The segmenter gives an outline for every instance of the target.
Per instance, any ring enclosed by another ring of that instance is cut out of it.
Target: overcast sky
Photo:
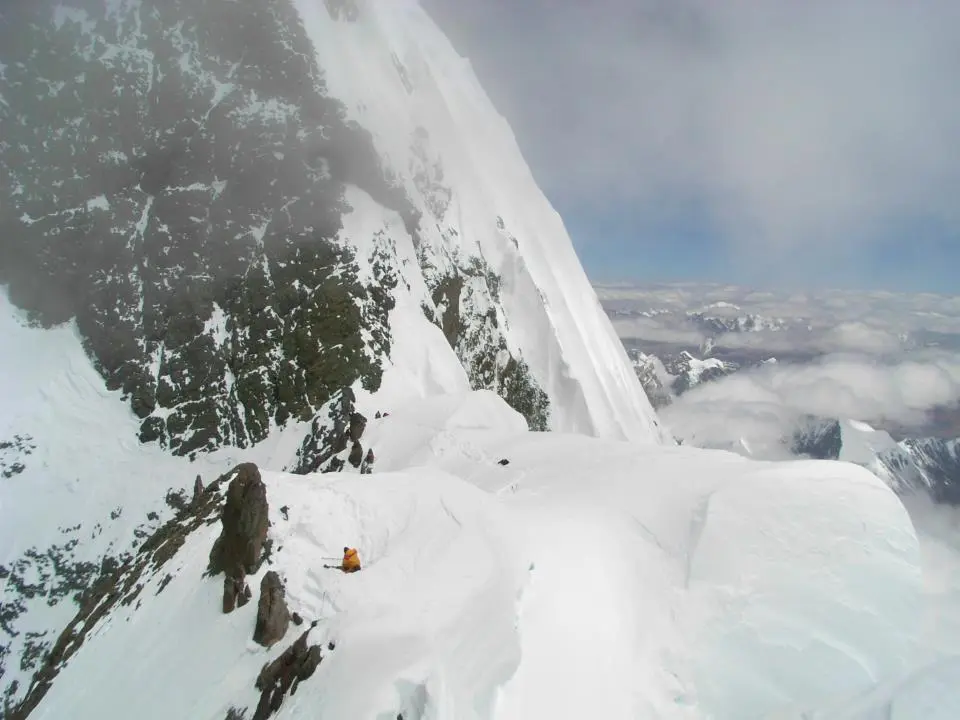
[[[801,286],[887,287],[956,293],[960,238],[960,2],[952,0],[422,0],[462,54],[469,57],[492,99],[514,128],[523,151],[541,185],[565,219],[587,270],[595,279],[700,279],[758,284],[786,282]]]

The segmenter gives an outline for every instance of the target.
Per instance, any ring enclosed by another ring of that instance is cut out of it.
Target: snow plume
[[[746,370],[697,387],[681,396],[669,407],[660,412],[675,434],[693,441],[710,439],[709,446],[738,441],[741,437],[777,446],[777,439],[790,429],[799,415],[810,414],[824,417],[891,421],[906,426],[923,424],[927,411],[960,402],[960,360],[950,354],[880,364],[869,357],[832,355],[815,362],[799,365],[777,363]]]

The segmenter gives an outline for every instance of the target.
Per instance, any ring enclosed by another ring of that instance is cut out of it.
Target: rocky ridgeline
[[[452,252],[423,237],[422,222],[441,227],[445,242],[458,246],[460,233],[444,221],[452,194],[425,127],[411,137],[411,177],[407,183],[381,159],[370,132],[348,118],[345,104],[331,96],[295,4],[289,0],[210,0],[196,13],[190,0],[146,0],[136,3],[85,3],[85,10],[64,10],[59,0],[36,0],[5,7],[0,22],[0,197],[0,282],[33,323],[47,327],[74,320],[88,355],[110,389],[121,391],[140,421],[139,439],[190,457],[226,446],[248,448],[291,421],[310,421],[340,387],[360,385],[375,392],[392,345],[391,314],[403,269],[393,238],[378,230],[368,253],[342,237],[347,185],[360,188],[379,204],[399,214],[413,242],[428,296],[420,298],[425,316],[440,327],[468,373],[472,387],[494,389],[537,430],[549,426],[549,401],[520,355],[507,344],[499,277],[476,253]],[[347,21],[357,16],[354,0],[327,0],[330,16]],[[421,210],[410,196],[414,193],[424,198]],[[13,462],[0,472],[20,472]]]
[[[240,475],[236,468],[200,490],[191,502],[180,509],[175,516],[154,532],[140,547],[136,555],[127,558],[119,565],[103,572],[83,595],[78,612],[62,632],[39,668],[35,671],[29,689],[21,701],[4,707],[4,717],[10,720],[25,720],[37,706],[49,690],[57,676],[83,644],[90,631],[103,619],[120,606],[140,605],[140,594],[150,580],[164,572],[156,593],[160,594],[173,577],[163,570],[192,533],[204,526],[216,522],[224,500],[221,488],[225,482]]]
[[[213,576],[224,573],[223,611],[227,613],[245,605],[251,596],[245,575],[257,572],[263,559],[263,550],[269,525],[266,490],[256,466],[246,462],[238,467],[227,491],[226,500],[221,517],[222,531],[210,552],[208,573]]]
[[[320,472],[340,472],[348,464],[364,473],[372,471],[374,456],[371,447],[365,452],[361,441],[367,426],[367,418],[356,410],[354,392],[348,387],[338,392],[313,420],[309,431],[297,452],[296,462],[287,470],[297,474],[306,474]]]
[[[80,609],[64,630],[34,675],[28,691],[19,703],[5,703],[3,717],[9,720],[25,720],[39,704],[59,674],[81,647],[92,630],[121,606],[140,607],[142,592],[150,581],[160,577],[154,584],[158,596],[173,578],[164,569],[194,531],[220,521],[222,532],[212,546],[207,576],[224,575],[223,613],[230,613],[245,606],[253,596],[245,578],[260,569],[270,556],[268,505],[265,486],[256,465],[245,462],[205,487],[197,477],[193,499],[179,510],[176,516],[156,530],[143,544],[137,553],[112,570],[102,573],[84,595]],[[295,693],[298,685],[313,674],[323,658],[322,647],[308,644],[309,632],[317,625],[316,620],[274,660],[265,664],[253,684],[262,693],[252,720],[264,720],[277,711],[287,695]],[[252,633],[254,642],[271,649],[285,638],[291,624],[301,625],[304,619],[288,609],[283,581],[277,572],[270,570],[263,575]],[[246,711],[232,708],[233,718],[247,718]]]
[[[269,524],[266,490],[256,466],[248,462],[238,467],[228,489],[221,517],[222,531],[211,549],[209,571],[211,575],[224,574],[223,613],[229,613],[246,605],[251,595],[245,574],[256,573],[270,551],[266,537]],[[294,694],[300,682],[310,677],[323,659],[320,645],[308,645],[308,636],[316,621],[304,632],[275,660],[264,665],[254,684],[261,695],[252,720],[265,720],[279,709],[288,693]],[[291,613],[286,603],[284,585],[278,573],[272,570],[265,573],[262,579],[253,636],[254,641],[269,649],[285,638],[292,620],[296,624],[303,623],[298,614]],[[231,707],[232,717],[245,718],[246,711]]]

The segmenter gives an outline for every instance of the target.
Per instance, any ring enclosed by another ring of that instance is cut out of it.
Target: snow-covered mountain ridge
[[[936,502],[960,505],[960,438],[916,437],[896,441],[889,432],[856,419],[809,416],[783,407],[777,417],[770,417],[756,437],[747,432],[741,437],[735,436],[722,420],[718,423],[711,420],[707,411],[697,419],[686,418],[702,428],[679,424],[671,430],[696,446],[729,450],[761,459],[773,459],[792,456],[852,462],[868,469],[886,482],[898,493],[925,492]],[[737,372],[748,371],[752,367],[708,357],[701,360],[685,350],[675,355],[663,354],[663,358],[633,348],[629,351],[636,372],[652,404],[658,408],[668,407],[677,397],[703,383],[718,380]],[[777,362],[772,357],[762,363]]]
[[[934,502],[960,505],[960,439],[926,438],[912,438],[896,441],[886,432],[859,421],[812,418],[794,434],[793,447],[797,455],[821,459],[835,459],[857,463],[869,469],[900,493],[923,492],[929,494]]]
[[[297,476],[263,472],[268,546],[247,578],[251,601],[223,614],[224,575],[204,576],[226,519],[216,523],[227,485],[238,481],[236,471],[202,488],[197,499],[149,538],[131,565],[115,571],[77,616],[56,647],[71,650],[56,656],[27,695],[32,718],[118,717],[118,707],[141,718],[389,718],[454,720],[599,717],[608,718],[757,718],[797,704],[814,707],[900,676],[913,663],[920,576],[915,538],[905,509],[880,481],[856,466],[832,462],[760,463],[722,452],[656,447],[572,435],[525,432],[523,419],[490,392],[415,401],[368,425],[367,436],[378,449],[378,471],[369,476],[337,474]],[[346,542],[358,548],[365,568],[353,576],[323,568]],[[279,639],[265,647],[252,637],[262,617],[278,617]],[[820,659],[815,665],[796,657],[796,646]],[[265,601],[273,572],[282,587]]]
[[[577,261],[559,218],[537,188],[505,122],[494,110],[465,62],[412,0],[48,0],[10,4],[0,17],[0,188],[11,201],[0,206],[0,397],[0,683],[5,717],[92,718],[507,720],[538,718],[743,718],[857,693],[914,668],[921,569],[915,532],[897,495],[860,467],[831,462],[759,463],[728,453],[664,446],[658,423]],[[264,534],[240,564],[217,540],[238,515]],[[349,576],[330,569],[346,544],[359,549],[364,570]]]
[[[489,389],[522,415],[522,428],[552,429],[660,444],[659,424],[574,253],[562,222],[535,183],[507,124],[493,108],[469,67],[413,0],[74,0],[9,3],[0,14],[0,261],[0,484],[0,587],[0,688],[7,703],[20,700],[92,583],[133,557],[158,528],[185,505],[197,474],[207,483],[245,459],[279,472],[370,469],[364,424],[410,400]]]
[[[111,388],[121,388],[141,421],[140,437],[186,455],[226,446],[249,447],[292,419],[308,421],[337,389],[358,383],[371,392],[380,387],[384,366],[421,376],[424,352],[392,347],[401,333],[446,340],[452,350],[445,372],[434,372],[440,389],[491,388],[524,414],[532,426],[642,439],[659,435],[618,342],[591,291],[561,222],[533,181],[510,132],[462,60],[414,1],[237,3],[217,0],[192,13],[193,0],[20,4],[4,15],[4,46],[2,187],[13,202],[5,208],[1,271],[12,300],[45,326],[76,317],[85,345]],[[52,50],[41,64],[31,53],[42,45]],[[411,393],[424,392],[423,384],[406,377]]]

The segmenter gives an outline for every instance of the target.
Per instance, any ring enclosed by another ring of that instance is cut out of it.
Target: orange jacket
[[[345,551],[341,567],[342,569],[347,571],[352,570],[357,570],[361,567],[357,549],[352,548]]]

